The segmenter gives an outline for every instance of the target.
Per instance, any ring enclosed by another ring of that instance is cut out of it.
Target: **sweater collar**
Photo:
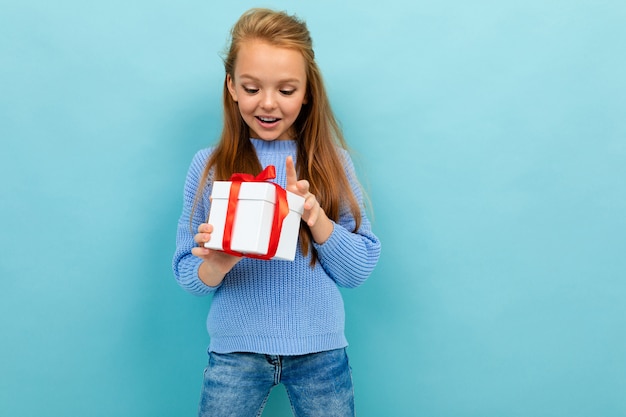
[[[250,140],[257,152],[294,152],[297,148],[297,140],[280,140],[268,141],[260,139],[252,138]]]

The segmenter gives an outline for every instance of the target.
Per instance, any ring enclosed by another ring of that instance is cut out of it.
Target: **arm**
[[[203,295],[210,294],[218,288],[227,272],[238,262],[239,258],[217,251],[213,251],[202,247],[204,242],[209,240],[212,227],[204,222],[208,215],[210,204],[208,197],[209,190],[204,190],[204,194],[193,213],[193,217],[190,225],[190,218],[198,185],[209,153],[204,149],[195,155],[188,171],[184,189],[183,210],[178,222],[176,241],[176,249],[173,259],[173,271],[178,284],[189,292],[196,295]]]
[[[326,272],[339,286],[353,288],[362,284],[372,272],[379,258],[381,246],[380,241],[372,231],[370,223],[363,208],[363,195],[356,177],[353,164],[347,153],[343,153],[345,170],[354,194],[361,208],[361,223],[359,229],[353,233],[355,221],[348,207],[344,207],[337,222],[330,220],[326,215],[314,195],[309,192],[309,185],[307,180],[297,180],[296,172],[290,157],[286,161],[287,175],[287,189],[301,195],[305,198],[305,208],[302,218],[309,226],[313,236],[314,246],[317,251],[320,264]]]
[[[341,287],[354,288],[364,283],[371,273],[376,265],[380,255],[381,247],[380,241],[372,231],[371,226],[364,212],[362,210],[362,219],[360,227],[356,232],[352,232],[354,221],[346,223],[339,222],[334,224],[333,232],[326,242],[322,244],[314,243],[314,247],[317,251],[319,261],[326,273]]]

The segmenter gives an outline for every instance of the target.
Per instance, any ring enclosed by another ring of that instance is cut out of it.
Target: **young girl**
[[[272,386],[284,384],[296,416],[354,416],[354,405],[351,372],[345,350],[347,343],[344,333],[344,309],[339,287],[357,287],[365,281],[378,261],[380,245],[363,210],[361,190],[341,132],[331,110],[312,47],[312,41],[305,23],[287,14],[264,9],[252,9],[242,15],[231,31],[231,43],[225,59],[225,80],[223,93],[224,125],[219,144],[196,154],[189,169],[184,190],[184,206],[178,225],[176,250],[173,261],[174,276],[183,288],[196,295],[214,294],[206,325],[210,335],[209,360],[205,371],[199,416],[260,416]],[[243,258],[205,248],[203,244],[211,239],[212,225],[205,223],[210,209],[212,184],[216,180],[228,180],[233,173],[257,174],[268,165],[276,166],[276,183],[305,198],[298,248],[294,262]]]

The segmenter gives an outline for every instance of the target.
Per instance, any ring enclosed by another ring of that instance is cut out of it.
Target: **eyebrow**
[[[288,79],[283,79],[278,81],[279,84],[287,83],[291,83],[300,84],[300,80],[297,78],[286,78]],[[251,75],[247,74],[242,74],[238,77],[242,79],[245,79],[243,78],[258,82],[261,81],[257,78]]]

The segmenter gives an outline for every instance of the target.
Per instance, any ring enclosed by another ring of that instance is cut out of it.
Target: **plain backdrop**
[[[242,1],[0,0],[0,416],[115,416],[195,416],[208,343],[204,322],[211,299],[191,296],[176,285],[171,270],[176,224],[181,209],[183,181],[193,154],[216,140],[221,126],[222,53],[231,25],[250,6],[266,6],[286,10],[307,20],[332,103],[349,142],[373,212],[373,225],[384,246],[380,263],[364,287],[344,292],[358,416],[507,417],[626,416],[626,52],[626,3],[619,0],[433,1]],[[291,416],[284,388],[272,393],[264,416]]]

